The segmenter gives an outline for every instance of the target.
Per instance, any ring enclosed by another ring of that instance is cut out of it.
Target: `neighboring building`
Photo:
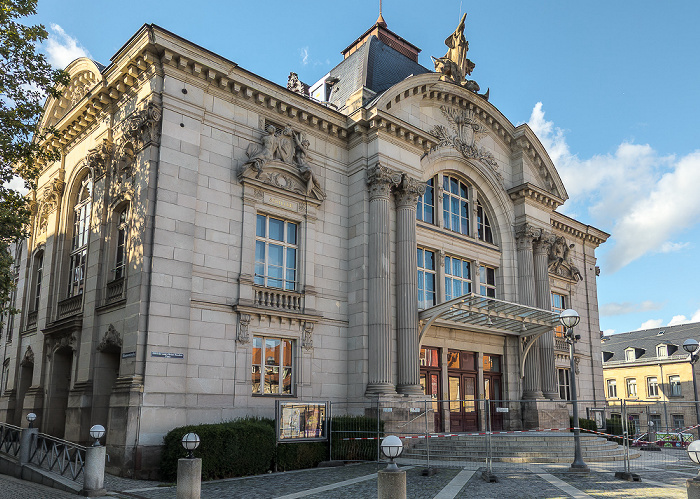
[[[628,419],[635,422],[636,433],[647,431],[649,421],[653,421],[656,430],[673,430],[698,424],[698,408],[695,400],[694,367],[690,362],[690,354],[683,349],[684,340],[700,338],[700,322],[610,335],[602,337],[602,356],[607,400],[610,404],[613,418],[622,417],[622,399],[625,399],[625,408]]]
[[[609,235],[554,211],[569,197],[543,145],[526,124],[514,126],[478,90],[476,82],[450,82],[461,69],[446,56],[438,60],[442,74],[418,65],[418,49],[389,30],[382,18],[344,52],[345,59],[317,84],[306,85],[290,74],[289,88],[281,87],[155,25],[144,25],[105,66],[80,58],[67,67],[72,80],[60,99],[48,101],[43,122],[62,132],[44,145],[63,152],[61,161],[43,166],[35,197],[31,235],[19,259],[17,305],[22,310],[5,342],[6,385],[0,400],[0,417],[19,425],[28,411],[36,411],[41,431],[76,441],[87,441],[90,424],[105,423],[112,468],[144,474],[156,465],[163,434],[187,423],[216,422],[246,415],[272,416],[279,398],[398,405],[420,400],[524,399],[498,423],[507,428],[535,427],[555,414],[567,425],[566,405],[557,400],[569,397],[568,347],[554,332],[558,310],[574,307],[581,316],[577,358],[580,399],[604,402],[594,251]],[[476,405],[470,402],[438,405],[434,430],[478,429],[484,424]]]

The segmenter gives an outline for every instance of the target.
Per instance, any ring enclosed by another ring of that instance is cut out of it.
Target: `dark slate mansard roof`
[[[372,36],[369,40],[330,71],[329,79],[337,78],[338,82],[333,85],[333,89],[328,101],[339,109],[344,108],[348,98],[355,92],[363,86],[379,94],[387,90],[395,84],[410,76],[429,72],[431,71],[380,41],[376,36]]]
[[[656,349],[657,345],[663,344],[672,345],[668,350],[668,356],[689,355],[683,348],[683,342],[687,339],[692,338],[700,341],[700,323],[693,323],[673,326],[669,326],[604,336],[601,342],[604,362],[625,361],[625,349],[630,348],[637,348],[637,361],[652,360],[657,358]]]

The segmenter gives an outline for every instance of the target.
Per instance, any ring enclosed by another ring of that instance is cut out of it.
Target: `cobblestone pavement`
[[[467,470],[453,465],[438,468],[438,473],[429,477],[422,475],[423,466],[405,467],[407,475],[407,499],[482,499],[539,498],[556,499],[573,497],[577,499],[594,498],[639,498],[686,499],[685,480],[697,475],[697,468],[681,464],[648,466],[643,470],[636,470],[642,477],[642,482],[627,482],[615,478],[614,473],[622,467],[618,464],[592,465],[590,475],[568,473],[568,465],[540,465],[494,466],[494,472],[499,482],[489,483],[481,479],[481,470]],[[305,470],[207,482],[202,483],[202,499],[244,498],[249,499],[297,499],[301,498],[316,499],[329,498],[336,499],[375,498],[377,493],[377,471],[386,467],[372,463],[348,465],[343,467]],[[172,485],[107,476],[104,482],[111,496],[124,499],[168,499],[176,497],[176,489]],[[23,499],[59,499],[76,496],[39,485],[0,475],[0,498]]]

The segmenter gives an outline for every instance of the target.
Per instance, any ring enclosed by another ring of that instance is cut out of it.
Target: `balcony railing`
[[[569,353],[569,346],[565,339],[561,338],[555,337],[555,351],[565,352]]]
[[[80,313],[82,306],[82,294],[80,294],[61,301],[58,304],[58,320],[60,320]]]
[[[105,301],[105,305],[111,304],[121,300],[124,296],[125,284],[125,279],[121,278],[112,281],[107,284],[107,287]]]
[[[29,328],[36,326],[38,313],[37,311],[33,311],[28,313],[27,318],[27,322],[26,327]]]
[[[292,312],[303,312],[304,307],[302,294],[295,292],[278,289],[264,288],[254,287],[254,305],[258,307],[262,307]]]

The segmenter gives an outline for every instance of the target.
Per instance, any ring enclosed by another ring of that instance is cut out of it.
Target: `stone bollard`
[[[394,470],[380,470],[378,473],[378,499],[406,499],[406,473],[404,470],[396,469]]]
[[[31,446],[33,438],[38,434],[38,428],[23,428],[21,432],[20,441],[20,445],[19,460],[21,465],[29,463],[31,455]]]
[[[87,448],[83,472],[84,474],[84,484],[81,494],[87,497],[98,497],[103,496],[107,493],[104,484],[106,450],[106,446],[92,446]]]
[[[686,480],[687,494],[688,499],[700,499],[700,476]]]
[[[181,458],[178,460],[177,483],[177,499],[200,499],[201,489],[201,478],[202,462],[201,458]]]

